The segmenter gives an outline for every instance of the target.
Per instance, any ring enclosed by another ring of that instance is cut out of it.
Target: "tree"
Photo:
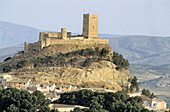
[[[8,72],[11,71],[11,67],[8,65],[6,66],[4,66],[3,69],[4,72]]]
[[[19,112],[19,109],[13,104],[12,104],[7,108],[7,112]]]
[[[60,100],[59,98],[60,103],[73,104],[85,106],[90,108],[88,109],[86,109],[74,108],[74,110],[70,112],[109,112],[142,112],[149,112],[149,110],[145,110],[143,106],[142,108],[142,102],[143,104],[142,98],[139,96],[133,97],[129,97],[125,91],[119,91],[115,93],[107,92],[105,93],[95,92],[88,90],[81,90],[81,91],[65,93],[61,95]]]
[[[95,102],[91,103],[89,108],[90,112],[105,112],[107,110],[104,110],[102,104],[101,106],[98,102]]]
[[[52,109],[51,112],[59,112],[58,109]]]
[[[74,110],[70,112],[83,112],[83,110],[81,109],[82,108],[76,107],[73,109]]]
[[[42,106],[38,112],[50,112],[50,108],[47,106]]]
[[[142,94],[148,97],[152,96],[151,95],[150,91],[148,90],[143,89],[142,92]]]
[[[136,91],[139,91],[139,86],[137,80],[138,80],[136,76],[131,80],[131,84],[130,89],[132,93],[134,87],[135,89],[136,87]]]
[[[32,95],[37,97],[37,104],[38,108],[40,108],[44,106],[48,106],[51,102],[49,99],[45,99],[45,97],[42,92],[41,92],[37,90],[33,92]]]
[[[150,96],[150,97],[152,100],[155,96],[153,92]]]
[[[31,95],[28,91],[21,91],[15,88],[6,88],[8,89],[4,89],[0,91],[0,112],[6,111],[11,112],[17,111],[21,112],[25,112],[25,110],[36,110],[37,97],[36,99],[36,97]],[[32,112],[34,111],[30,111],[28,112]]]

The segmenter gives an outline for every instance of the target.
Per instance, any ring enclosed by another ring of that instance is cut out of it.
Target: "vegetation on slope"
[[[97,46],[95,49],[90,48],[82,49],[66,53],[58,53],[58,55],[48,56],[39,56],[34,59],[30,60],[29,59],[19,60],[15,65],[9,66],[11,65],[6,65],[3,67],[3,71],[5,72],[9,72],[12,69],[18,69],[26,67],[32,64],[35,68],[40,67],[60,66],[68,65],[74,65],[74,67],[86,67],[90,66],[92,62],[97,62],[103,60],[111,61],[112,62],[116,65],[117,65],[117,69],[123,68],[127,68],[129,67],[129,63],[128,60],[124,59],[125,58],[121,55],[118,55],[120,54],[114,52],[113,55],[112,59],[108,57],[109,51],[108,49],[104,48],[100,50],[99,49]],[[12,59],[6,59],[3,61],[7,61]]]

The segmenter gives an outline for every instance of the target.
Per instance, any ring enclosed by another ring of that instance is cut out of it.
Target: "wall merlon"
[[[39,41],[34,43],[25,42],[25,44],[24,51],[26,52],[39,49],[43,49],[43,48],[51,45],[60,44],[78,44],[76,45],[85,44],[108,44],[108,40],[106,39],[99,39],[98,36],[98,15],[96,14],[84,14],[83,17],[83,33],[82,35],[78,35],[72,36],[70,31],[68,33],[66,28],[61,28],[61,32],[40,32],[39,35]]]

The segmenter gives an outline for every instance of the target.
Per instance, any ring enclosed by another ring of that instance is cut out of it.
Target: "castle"
[[[61,32],[40,32],[39,37],[39,41],[34,43],[25,42],[24,45],[24,52],[27,52],[35,50],[43,49],[43,48],[51,45],[62,44],[76,44],[80,45],[85,44],[108,44],[108,40],[106,39],[99,39],[98,36],[98,15],[96,14],[83,14],[83,34],[81,35],[71,35],[71,32],[67,32],[67,29],[65,28],[61,28]]]

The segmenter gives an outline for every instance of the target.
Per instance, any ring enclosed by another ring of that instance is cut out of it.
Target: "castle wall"
[[[46,37],[61,37],[61,33],[55,32],[49,32],[45,34],[49,35]]]
[[[61,33],[57,32],[40,32],[39,36],[40,34],[39,39],[39,41],[43,41],[44,39],[48,37],[61,39]],[[66,35],[69,37],[71,37],[71,32],[66,32]]]
[[[69,40],[80,39],[78,40],[83,40],[85,38],[83,37],[73,37],[69,38]]]
[[[24,45],[24,52],[28,52],[29,50],[29,42],[25,42]]]
[[[28,45],[28,49],[26,49],[23,51],[28,51],[39,50],[41,45],[40,46],[40,41],[33,43],[29,43]]]
[[[53,45],[58,44],[79,44],[77,45],[82,44],[108,44],[108,40],[106,39],[85,39],[79,40],[81,39],[74,39],[64,40],[60,39],[62,40],[58,39],[50,38],[46,38],[45,41],[45,46]]]

